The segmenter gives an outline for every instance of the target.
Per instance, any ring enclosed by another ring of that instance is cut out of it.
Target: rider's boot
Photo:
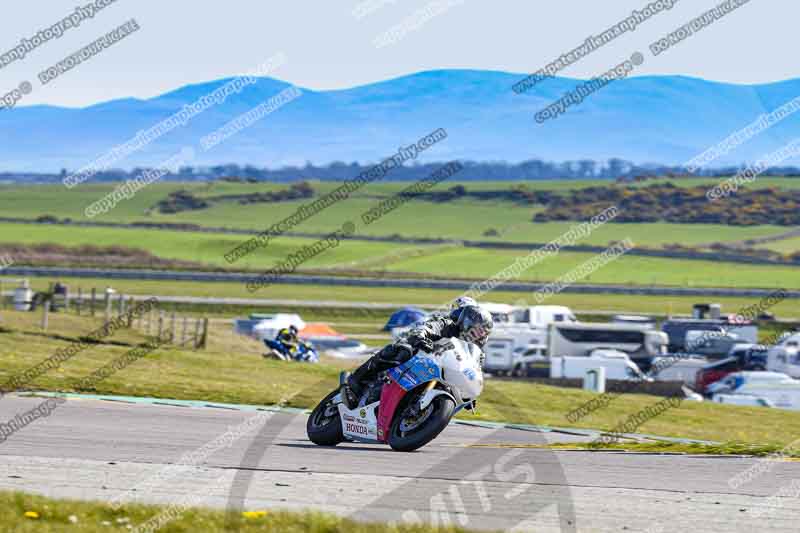
[[[354,390],[352,376],[347,372],[342,372],[340,375],[340,390],[343,402],[347,408],[352,410],[357,407],[360,395]]]
[[[393,366],[395,363],[385,361],[381,356],[387,353],[394,353],[394,351],[388,352],[387,348],[394,350],[394,347],[391,345],[380,352],[373,356],[360,366],[342,382],[342,395],[346,405],[351,409],[357,407],[359,399],[363,392],[365,386],[377,377],[380,370]]]

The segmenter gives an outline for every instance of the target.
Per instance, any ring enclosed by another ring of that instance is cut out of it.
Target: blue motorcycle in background
[[[270,359],[270,358],[285,361],[291,361],[313,363],[319,363],[319,356],[316,350],[311,343],[301,342],[297,345],[296,349],[292,351],[291,347],[279,341],[268,339],[264,339],[265,344],[269,350],[263,357]]]

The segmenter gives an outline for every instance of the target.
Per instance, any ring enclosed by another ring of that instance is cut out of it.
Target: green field
[[[431,275],[444,278],[457,277],[481,280],[493,276],[529,253],[525,251],[466,248],[459,246],[426,246],[378,242],[346,241],[302,264],[296,272],[311,269],[344,269],[364,271]],[[664,285],[688,287],[729,287],[800,288],[800,268],[788,266],[754,265],[631,256],[624,256],[578,281],[585,283],[640,285]],[[155,230],[106,228],[73,228],[61,226],[18,224],[0,224],[0,233],[7,242],[27,244],[53,242],[68,246],[92,244],[102,246],[121,245],[148,250],[159,257],[199,262],[209,266],[228,267],[223,254],[248,238],[243,236]],[[313,243],[313,239],[284,237],[275,240],[236,263],[237,268],[265,270],[284,260],[303,246]],[[524,271],[520,278],[524,281],[553,281],[594,257],[593,253],[561,252]]]
[[[796,252],[800,247],[800,236],[788,239],[766,243],[757,246],[757,248],[763,248],[775,251],[784,254],[788,254]]]
[[[66,246],[92,245],[101,246],[111,246],[118,245],[146,250],[162,258],[193,261],[216,267],[231,266],[224,260],[224,254],[248,238],[246,236],[189,232],[149,230],[145,229],[99,228],[91,227],[78,229],[65,226],[22,224],[0,224],[0,242],[9,242],[25,244],[56,243]],[[352,241],[327,250],[304,265],[306,267],[328,267],[343,265],[366,258],[385,255],[397,249],[397,244]],[[306,245],[314,243],[317,239],[291,238],[277,238],[265,247],[236,263],[236,269],[266,269],[285,259],[287,255]]]
[[[637,285],[666,285],[688,287],[778,287],[795,288],[800,287],[800,271],[797,267],[783,266],[737,264],[708,261],[693,261],[635,256],[625,256],[580,279],[581,283]],[[511,264],[523,254],[518,251],[461,248],[423,257],[397,261],[385,267],[388,271],[438,274],[442,276],[452,271],[452,265],[459,265],[457,272],[464,276],[476,279],[489,277]],[[546,259],[523,274],[520,279],[532,281],[552,281],[593,258],[595,254],[585,253],[561,252],[557,256]]]
[[[360,216],[383,199],[407,187],[408,183],[372,183],[356,192],[348,200],[337,203],[302,223],[296,231],[328,233],[348,220],[358,223],[358,234],[378,236],[400,235],[414,237],[472,240],[497,240],[517,242],[545,242],[563,234],[574,222],[532,223],[532,217],[540,208],[536,206],[519,206],[510,202],[467,200],[460,200],[444,204],[413,200],[369,226],[360,223]],[[199,225],[261,230],[293,213],[304,201],[243,205],[229,203],[202,210],[168,215],[147,211],[171,191],[186,189],[200,195],[239,194],[268,191],[285,188],[284,184],[243,184],[215,183],[210,188],[205,184],[156,183],[138,192],[132,199],[123,201],[110,212],[92,219],[96,221],[121,222],[141,221],[193,223]],[[737,241],[781,233],[787,229],[773,226],[735,227],[714,225],[657,223],[653,224],[608,224],[586,238],[582,243],[600,245],[629,236],[644,246],[653,247],[675,243],[690,245]],[[33,218],[46,214],[83,221],[85,207],[112,191],[116,184],[85,184],[70,190],[58,185],[21,187],[0,185],[0,211],[5,216]],[[523,184],[532,190],[560,190],[608,184],[606,180],[585,181],[497,182],[463,182],[469,190],[495,190]],[[800,187],[800,180],[775,178],[762,183],[787,188]],[[338,183],[325,182],[313,184],[320,194],[332,190]],[[677,183],[690,185],[711,184],[714,180],[689,180]],[[490,229],[498,231],[502,237],[485,237],[483,233]],[[445,182],[437,187],[443,189],[456,184]]]
[[[360,215],[410,184],[404,182],[374,182],[298,225],[292,231],[328,234],[348,220],[355,224],[356,235],[536,243],[548,242],[567,232],[576,222],[533,223],[532,216],[542,207],[495,200],[461,199],[443,204],[413,199],[371,224],[365,224]],[[85,245],[129,247],[146,251],[164,260],[188,262],[195,268],[264,271],[281,262],[316,238],[280,237],[230,266],[223,255],[250,237],[241,235],[181,231],[0,223],[0,253],[3,245],[56,244],[72,248]],[[299,266],[297,271],[327,272],[331,274],[486,279],[508,267],[528,251],[467,248],[457,244],[424,245],[350,240],[322,252]],[[646,257],[626,255],[579,279],[577,283],[614,284],[642,286],[800,288],[800,270],[796,267]],[[242,184],[215,182],[211,183],[155,183],[94,220],[125,223],[136,221],[181,223],[255,230],[262,230],[288,216],[307,200],[260,204],[222,203],[208,209],[165,215],[150,210],[170,193],[184,188],[201,197],[282,190],[289,185],[272,183]],[[707,249],[714,243],[731,243],[785,233],[790,228],[774,226],[735,227],[715,225],[654,223],[642,224],[606,223],[577,243],[599,246],[629,238],[640,248],[655,248],[675,244]],[[5,216],[32,218],[48,215],[82,221],[84,208],[113,190],[116,184],[83,184],[69,191],[60,185],[32,186],[0,186],[0,212]],[[551,282],[596,256],[592,253],[561,252],[522,272],[521,281]],[[531,190],[556,191],[610,184],[608,180],[554,180],[534,182],[461,182],[469,190],[507,190],[514,186],[525,186]],[[324,299],[349,298],[345,293],[365,295],[359,300],[403,302],[415,299],[418,291],[371,290],[364,292],[340,289],[326,292]],[[592,307],[618,309],[619,300],[605,297],[590,298],[562,295],[548,303],[591,302]],[[322,292],[316,289],[273,287],[263,289],[255,295],[266,298],[279,293],[285,295]],[[800,238],[762,245],[788,256],[800,248]],[[800,187],[799,179],[763,178],[756,185],[790,189]],[[676,180],[679,186],[713,185],[714,179]],[[331,182],[312,182],[317,194],[328,192],[339,184]],[[86,265],[77,256],[72,263],[84,266],[109,266],[101,257]],[[512,303],[525,295],[494,296]],[[634,310],[640,306],[635,297],[625,298]],[[444,190],[457,182],[444,182],[437,187]],[[68,266],[70,259],[59,259],[57,265]],[[32,264],[47,263],[45,258],[34,258]],[[146,259],[132,266],[150,267]],[[489,238],[484,235],[490,229],[498,234]],[[231,294],[249,295],[230,287]],[[634,185],[644,186],[664,180]]]

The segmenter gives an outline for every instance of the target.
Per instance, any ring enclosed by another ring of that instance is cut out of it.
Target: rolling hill
[[[438,127],[446,128],[449,138],[424,154],[425,160],[519,161],[536,158],[553,161],[620,158],[638,163],[681,164],[738,129],[800,94],[800,79],[762,85],[735,85],[677,76],[629,78],[612,83],[556,119],[538,125],[533,115],[576,86],[579,80],[553,77],[523,94],[515,94],[510,88],[522,75],[492,71],[440,70],[419,73],[346,90],[322,91],[303,90],[302,96],[205,153],[199,150],[195,165],[234,163],[273,167],[309,161],[320,164],[336,161],[376,162]],[[75,170],[228,81],[219,80],[184,87],[151,99],[120,99],[76,110],[42,105],[0,111],[0,157],[5,171],[43,171]],[[289,86],[286,82],[262,77],[258,82],[203,113],[118,164],[122,168],[158,164],[186,146],[198,146],[200,138]],[[783,145],[800,133],[800,121],[788,119],[757,136],[717,163],[728,164],[753,160]]]

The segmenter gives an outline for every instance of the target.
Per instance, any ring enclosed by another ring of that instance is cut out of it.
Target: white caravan
[[[595,350],[588,356],[555,356],[550,358],[550,378],[582,378],[586,376],[587,371],[598,368],[605,368],[605,379],[619,380],[652,381],[644,375],[636,364],[629,358],[627,354],[616,350]]]

